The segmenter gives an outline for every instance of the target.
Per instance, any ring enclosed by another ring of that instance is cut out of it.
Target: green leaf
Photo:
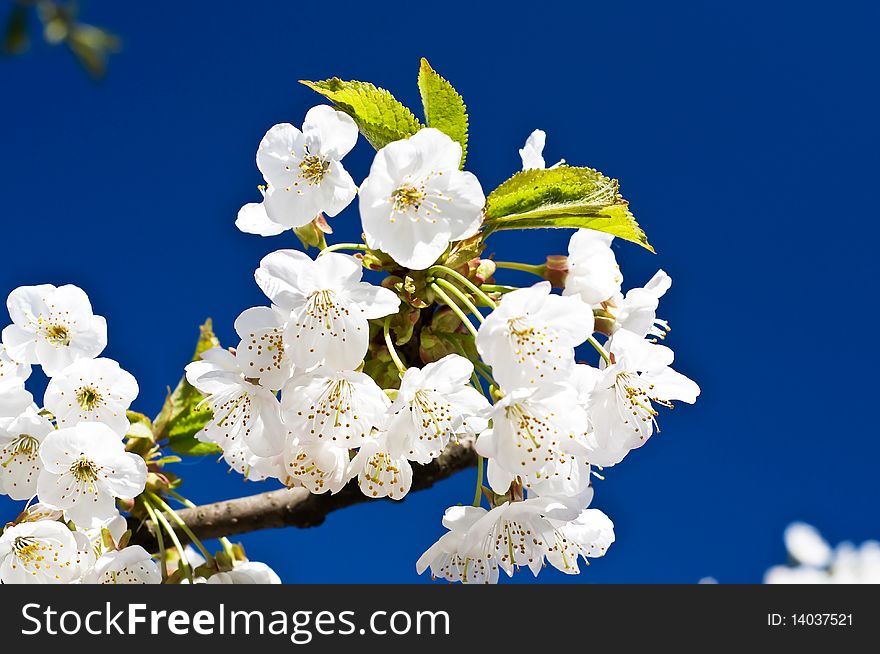
[[[515,229],[554,228],[587,228],[608,233],[638,244],[653,252],[652,247],[628,208],[628,202],[621,197],[617,180],[606,177],[592,168],[561,166],[544,170],[531,170],[519,172],[495,189],[487,199],[484,224],[487,232]]]
[[[462,148],[461,168],[464,166],[467,151],[468,133],[468,118],[465,104],[462,98],[450,83],[433,70],[426,59],[422,57],[418,79],[418,84],[424,109],[427,126],[438,129],[460,144]]]
[[[170,443],[171,450],[182,456],[197,456],[218,455],[223,452],[216,444],[203,442],[199,441],[193,434],[187,436],[179,437]]]
[[[422,126],[410,110],[394,98],[392,94],[386,90],[365,82],[355,81],[344,81],[336,77],[322,81],[314,81],[300,80],[301,83],[327,98],[338,108],[351,116],[368,142],[377,150],[394,141],[406,138],[416,133]]]
[[[221,451],[216,445],[209,443],[201,443],[194,437],[211,420],[213,413],[207,405],[200,405],[204,399],[203,395],[188,382],[183,375],[174,391],[169,393],[162,410],[152,424],[157,440],[167,440],[171,449],[179,454],[194,456],[217,453]],[[212,323],[209,318],[200,328],[200,335],[192,361],[200,360],[202,353],[211,348],[221,346],[212,329]]]

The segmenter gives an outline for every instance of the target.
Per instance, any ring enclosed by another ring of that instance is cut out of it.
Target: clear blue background
[[[548,131],[547,159],[590,165],[622,180],[622,190],[659,253],[656,257],[626,242],[615,245],[628,287],[642,284],[661,266],[676,280],[660,314],[671,320],[678,368],[699,381],[704,392],[695,407],[680,406],[660,419],[663,432],[597,483],[595,504],[615,521],[618,542],[575,582],[694,582],[708,574],[724,582],[758,582],[767,566],[784,561],[781,531],[794,518],[813,522],[833,541],[879,537],[876,473],[880,444],[874,423],[876,216],[876,8],[856,10],[850,3],[579,3],[545,1],[527,10],[508,3],[444,2],[359,10],[366,3],[219,2],[87,3],[83,18],[120,33],[125,45],[102,84],[92,83],[67,52],[41,45],[23,58],[0,62],[3,89],[0,188],[2,215],[1,294],[21,284],[72,282],[85,288],[111,328],[107,353],[136,375],[142,388],[135,408],[154,415],[188,359],[199,322],[211,315],[224,344],[234,344],[232,321],[242,309],[265,302],[251,275],[264,253],[296,244],[291,234],[268,239],[238,233],[233,224],[239,206],[258,197],[254,152],[265,130],[279,121],[298,123],[319,97],[295,81],[336,76],[374,81],[416,110],[420,107],[415,81],[420,55],[454,83],[469,104],[471,132],[469,165],[488,191],[519,167],[517,149],[536,126]],[[332,514],[321,528],[262,532],[243,537],[249,554],[274,566],[286,582],[415,582],[415,558],[440,535],[442,510],[472,497],[472,469],[398,504],[375,502]],[[183,463],[187,495],[204,502],[267,490],[269,484],[243,483],[211,459]],[[502,258],[540,261],[544,253],[565,251],[567,232],[494,236],[490,247]],[[363,141],[344,163],[358,181],[367,173],[373,150]],[[356,237],[355,207],[333,221],[341,240]],[[0,519],[15,515],[13,504],[0,500]],[[569,581],[548,569],[541,580]]]

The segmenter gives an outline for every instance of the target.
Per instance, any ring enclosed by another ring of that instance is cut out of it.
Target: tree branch
[[[199,539],[205,539],[236,535],[264,529],[288,527],[311,527],[320,525],[330,512],[369,500],[359,489],[355,479],[336,494],[312,494],[304,488],[282,489],[178,511],[179,516]],[[426,465],[414,465],[412,491],[425,489],[459,471],[476,464],[477,456],[473,448],[474,438],[468,438],[448,446],[440,457]],[[151,551],[157,551],[158,545],[155,536],[155,525],[150,520],[140,521],[129,517],[129,527],[133,533],[131,543],[140,545]],[[178,535],[182,542],[190,540],[181,530]]]

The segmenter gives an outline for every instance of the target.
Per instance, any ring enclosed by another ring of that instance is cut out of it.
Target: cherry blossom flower
[[[586,413],[578,404],[576,395],[571,385],[547,383],[530,389],[518,389],[508,393],[491,408],[492,427],[482,432],[476,443],[477,452],[490,460],[487,472],[489,484],[496,493],[503,494],[514,479],[518,476],[527,487],[555,476],[560,466],[565,465],[568,457],[585,451],[583,432],[586,421]]]
[[[393,430],[402,434],[404,438],[404,449],[409,460],[425,464],[438,457],[450,440],[456,440],[462,436],[472,436],[486,426],[485,416],[490,406],[484,395],[469,384],[474,369],[473,364],[462,356],[451,354],[437,361],[427,364],[421,369],[409,367],[404,374],[396,399],[391,407]]]
[[[257,164],[267,184],[262,203],[244,205],[235,224],[243,231],[267,236],[280,233],[286,228],[294,228],[306,225],[322,213],[332,218],[350,204],[358,189],[340,161],[355,146],[359,130],[351,117],[326,105],[319,105],[309,110],[305,117],[302,131],[287,123],[275,125],[264,135],[257,152]]]
[[[543,155],[546,139],[546,133],[542,130],[536,129],[528,137],[523,148],[518,151],[522,161],[522,170],[539,169],[544,169],[546,166]]]
[[[472,557],[463,552],[462,547],[469,531],[474,524],[488,513],[485,508],[468,506],[454,506],[447,509],[442,520],[443,525],[449,530],[417,560],[416,569],[418,574],[423,574],[430,567],[433,578],[441,578],[451,582],[458,582],[470,584],[496,584],[499,577],[499,569],[494,557]]]
[[[592,430],[586,440],[590,452],[587,458],[593,464],[607,466],[616,464],[631,450],[642,446],[653,433],[658,413],[653,404],[671,407],[673,399],[693,404],[701,391],[695,382],[668,367],[673,363],[673,351],[664,346],[650,343],[628,330],[618,330],[608,344],[615,363],[605,368],[590,397],[588,413]]]
[[[784,538],[791,564],[775,566],[767,571],[764,578],[764,584],[880,584],[880,541],[866,541],[860,545],[844,542],[832,548],[813,526],[802,523],[793,523],[786,528]]]
[[[48,376],[54,376],[76,360],[83,358],[91,359],[99,355],[107,343],[106,321],[103,317],[94,315],[88,297],[82,289],[72,285],[57,287],[51,285],[22,286],[12,291],[7,300],[7,305],[13,324],[3,329],[2,340],[8,354],[16,362],[27,364],[40,364]]]
[[[550,282],[542,282],[530,287],[516,290],[505,295],[497,308],[488,315],[480,327],[476,341],[477,348],[484,361],[492,367],[494,377],[505,390],[521,387],[528,387],[564,379],[574,364],[574,347],[584,342],[592,333],[594,323],[592,309],[578,298],[552,295]]]
[[[245,376],[259,381],[261,385],[277,391],[292,374],[293,366],[286,352],[283,336],[287,315],[276,307],[255,307],[246,310],[235,320],[234,327],[241,340],[236,350],[236,358]]]
[[[643,338],[648,336],[663,339],[669,330],[668,322],[656,318],[656,312],[659,305],[659,299],[671,288],[672,280],[663,270],[659,270],[644,287],[630,289],[624,297],[619,294],[608,303],[605,308],[615,318],[614,329],[627,329]]]
[[[547,503],[540,499],[530,499],[518,502],[506,502],[494,508],[481,517],[472,525],[464,539],[462,550],[469,557],[484,561],[488,565],[491,560],[510,577],[517,567],[526,566],[537,576],[543,565],[545,554],[550,544],[555,542],[553,527],[542,515]]]
[[[615,539],[613,524],[604,513],[596,509],[585,509],[574,519],[567,522],[549,519],[549,524],[554,527],[552,544],[547,548],[546,555],[547,561],[557,569],[567,574],[579,574],[578,558],[588,559],[604,556]]]
[[[208,578],[207,584],[257,584],[261,585],[270,584],[280,584],[282,583],[276,572],[264,563],[255,561],[247,561],[243,562],[235,562],[232,570],[223,572],[218,572]]]
[[[357,477],[359,486],[364,495],[373,498],[388,497],[394,500],[400,500],[409,492],[412,482],[412,468],[404,453],[405,443],[405,434],[385,431],[376,437],[365,442],[351,461],[349,472],[350,478]]]
[[[45,438],[40,448],[40,456],[44,468],[38,477],[37,492],[42,502],[65,511],[68,518],[78,524],[89,525],[93,519],[110,518],[116,514],[115,498],[131,500],[144,491],[147,469],[143,458],[136,454],[126,452],[125,447],[118,434],[101,422],[81,422],[75,426],[54,431]]]
[[[285,386],[282,396],[282,415],[286,426],[291,433],[304,440],[318,440],[345,447],[353,448],[360,447],[370,435],[373,429],[383,423],[391,401],[374,380],[362,372],[348,371],[335,371],[325,366],[320,366],[311,372],[294,376]]]
[[[67,526],[60,522],[45,520],[27,522],[7,527],[0,536],[0,580],[5,584],[65,584],[77,581],[82,574],[84,554],[78,547],[73,534]]]
[[[247,469],[250,453],[259,457],[272,457],[280,454],[284,443],[285,431],[281,423],[279,402],[272,392],[247,380],[236,355],[218,347],[202,352],[201,359],[186,365],[186,375],[188,382],[205,395],[205,401],[213,411],[213,417],[198,435],[201,440],[215,443],[235,460],[229,464],[238,470],[243,464]]]
[[[588,229],[578,229],[572,236],[569,243],[568,272],[565,281],[564,295],[577,295],[588,305],[595,305],[611,298],[620,292],[623,278],[611,247],[614,236],[606,233]]]
[[[111,551],[102,555],[93,566],[83,577],[82,582],[86,584],[99,584],[108,585],[112,584],[131,585],[157,584],[161,583],[161,574],[157,564],[143,547],[136,545],[132,545],[117,551]]]
[[[26,390],[24,385],[31,372],[31,365],[14,362],[9,356],[4,345],[0,342],[0,417],[15,417],[32,404],[33,398],[30,392]]]
[[[349,478],[348,473],[350,461],[349,448],[324,440],[311,440],[307,438],[291,437],[285,449],[283,460],[285,474],[281,478],[288,487],[301,486],[316,494],[327,492],[337,493],[344,487]]]
[[[106,529],[115,542],[119,542],[128,528],[127,519],[117,512],[109,518],[94,518],[87,524],[77,524],[77,531],[73,534],[80,544],[80,549],[94,553],[93,562],[98,560],[106,551],[103,535]]]
[[[462,153],[461,146],[438,129],[426,128],[406,139],[390,143],[377,152],[368,177],[361,185],[359,205],[366,242],[372,248],[386,253],[400,265],[415,270],[426,269],[436,261],[451,242],[475,235],[480,227],[485,197],[479,182],[473,174],[459,170]]]
[[[39,455],[40,446],[46,436],[55,429],[48,419],[38,414],[35,408],[28,408],[18,417],[0,419],[0,493],[4,493],[14,500],[28,500],[36,494],[38,476],[43,467]]]
[[[45,408],[53,414],[59,427],[71,426],[81,421],[95,421],[105,423],[121,437],[126,434],[130,426],[126,413],[139,391],[136,379],[115,361],[107,358],[79,359],[51,379],[47,387],[44,398]]]
[[[314,260],[304,253],[293,250],[280,250],[265,256],[255,274],[256,282],[271,301],[289,314],[284,336],[287,352],[295,366],[306,370],[321,362],[332,368],[351,370],[360,365],[367,351],[369,336],[368,319],[380,318],[397,312],[401,300],[391,291],[362,281],[362,265],[356,258],[333,252],[320,255]]]
[[[543,155],[546,139],[546,133],[542,130],[536,129],[528,137],[523,147],[519,151],[522,162],[522,170],[545,169],[546,165]],[[561,160],[549,168],[554,168],[565,163],[565,160]]]

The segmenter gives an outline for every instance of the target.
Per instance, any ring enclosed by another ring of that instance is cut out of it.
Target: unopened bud
[[[569,270],[568,257],[563,255],[547,255],[544,273],[544,279],[550,282],[553,287],[558,288],[564,288],[567,275]]]

